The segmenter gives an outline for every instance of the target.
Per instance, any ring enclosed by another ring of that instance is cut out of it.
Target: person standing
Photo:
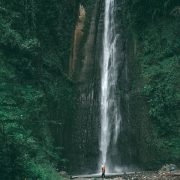
[[[102,178],[105,178],[105,165],[102,165]]]

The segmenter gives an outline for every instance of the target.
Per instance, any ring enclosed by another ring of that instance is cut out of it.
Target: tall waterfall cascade
[[[117,44],[118,34],[116,34],[115,29],[114,11],[115,7],[115,0],[105,0],[104,28],[103,43],[103,44],[101,74],[101,96],[100,94],[101,102],[100,106],[101,114],[101,124],[100,145],[100,149],[101,155],[100,162],[101,164],[105,164],[108,169],[109,169],[109,164],[111,164],[111,158],[108,151],[111,149],[116,148],[116,146],[120,130],[121,120],[121,116],[120,111],[118,105],[116,94],[117,84],[118,73],[117,48]]]

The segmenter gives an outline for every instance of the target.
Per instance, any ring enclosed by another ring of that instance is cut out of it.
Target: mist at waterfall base
[[[120,130],[121,119],[120,106],[119,108],[116,95],[117,85],[118,69],[117,50],[116,46],[118,37],[119,35],[115,33],[114,10],[114,0],[105,0],[104,27],[103,46],[102,59],[103,61],[101,67],[101,102],[100,106],[101,112],[101,126],[100,145],[100,149],[101,155],[99,165],[103,163],[106,167],[106,171],[111,172],[120,171],[123,169],[118,166],[118,162],[115,161],[120,158],[116,158],[121,155],[117,152],[117,142]]]

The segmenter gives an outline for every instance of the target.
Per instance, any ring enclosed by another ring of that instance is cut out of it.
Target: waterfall
[[[111,149],[115,148],[117,143],[119,132],[120,131],[121,115],[119,109],[116,95],[116,91],[118,72],[118,64],[116,56],[117,52],[117,48],[116,48],[118,36],[115,31],[114,12],[115,5],[114,0],[105,0],[105,6],[104,25],[103,48],[103,60],[101,68],[101,102],[100,106],[101,112],[101,125],[100,146],[101,156],[100,163],[106,164],[107,168],[110,163],[111,159],[108,152],[109,147],[111,144]]]

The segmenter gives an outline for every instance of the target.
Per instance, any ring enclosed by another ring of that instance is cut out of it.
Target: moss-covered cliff
[[[115,29],[119,35],[118,45],[119,73],[118,83],[120,88],[117,97],[119,100],[122,113],[122,126],[118,145],[119,155],[122,156],[115,159],[122,162],[119,164],[127,166],[136,165],[144,168],[153,169],[158,167],[165,163],[172,162],[179,163],[179,113],[178,109],[179,103],[179,45],[179,7],[178,1],[169,1],[165,0],[157,1],[117,1],[115,12],[116,25]],[[79,86],[82,99],[79,101],[80,115],[85,114],[85,116],[78,117],[76,120],[78,129],[75,137],[79,137],[77,144],[81,147],[77,152],[81,152],[80,162],[85,162],[81,164],[84,168],[88,163],[91,156],[88,152],[91,152],[96,161],[98,161],[98,148],[92,147],[92,144],[98,146],[98,136],[96,127],[93,136],[91,136],[94,126],[99,126],[100,120],[98,108],[90,108],[93,103],[98,107],[99,101],[99,96],[100,74],[103,26],[104,9],[104,5],[103,1],[94,1],[94,10],[89,11],[86,15],[90,17],[87,24],[84,24],[84,35],[79,45],[77,62],[76,77],[81,83]],[[93,6],[93,1],[84,1],[87,3],[85,9]],[[96,28],[92,31],[93,23],[95,19]],[[81,136],[78,136],[78,131],[82,133]],[[87,40],[91,37],[91,43]],[[99,8],[95,7],[97,2]],[[94,113],[96,117],[90,115]],[[93,96],[89,95],[94,92]]]
[[[104,6],[104,0],[54,0],[48,1],[0,0],[0,7],[0,118],[0,178],[6,180],[27,178],[38,179],[60,179],[56,170],[70,170],[70,172],[94,172],[97,168],[99,157],[99,142],[100,120],[99,116],[100,68],[102,57]],[[178,164],[180,160],[179,154],[180,150],[179,97],[179,83],[180,35],[179,31],[180,27],[180,6],[178,0],[125,0],[116,0],[115,18],[116,24],[115,29],[119,35],[118,46],[119,70],[117,96],[121,108],[123,121],[118,144],[118,153],[121,157],[115,158],[122,165],[136,165],[149,169],[154,169],[165,163],[172,162]]]
[[[128,50],[130,85],[131,104],[130,105],[132,130],[135,138],[135,146],[138,165],[139,163],[142,167],[153,168],[160,166],[164,163],[168,163],[172,162],[178,164],[180,158],[179,154],[180,150],[180,140],[179,107],[179,76],[180,43],[180,35],[179,31],[180,27],[179,18],[180,18],[178,1],[168,1],[164,0],[158,1],[128,1],[122,4],[124,14],[120,14],[124,21],[124,28],[126,29],[128,42]]]
[[[18,0],[5,1],[1,0],[0,3],[0,89],[0,169],[0,179],[7,179],[60,179],[55,169],[64,169],[68,164],[66,159],[70,145],[70,137],[71,124],[76,104],[75,96],[75,86],[66,74],[68,73],[70,51],[71,49],[71,43],[79,8],[79,1],[69,0],[55,1],[57,0],[47,1],[40,1],[32,0],[30,1]]]

